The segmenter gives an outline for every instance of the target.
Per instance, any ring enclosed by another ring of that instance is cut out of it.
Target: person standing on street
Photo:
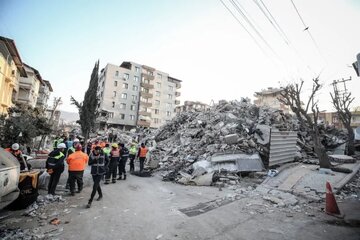
[[[143,172],[144,167],[144,163],[146,159],[146,155],[148,151],[148,150],[145,145],[145,143],[141,143],[141,146],[138,151],[137,158],[139,158],[140,162],[140,172]]]
[[[59,181],[61,175],[64,170],[64,160],[66,156],[65,157],[64,151],[66,147],[64,143],[59,143],[61,144],[58,144],[56,149],[51,152],[48,157],[46,163],[46,167],[47,171],[50,175],[50,179],[48,187],[48,194],[49,194],[55,195],[56,188]]]
[[[72,146],[68,148],[67,152],[66,157],[70,157],[68,156],[76,151],[75,150],[76,145],[80,143],[80,140],[78,139],[74,139],[73,144]],[[69,175],[71,174],[68,174],[68,178],[67,181],[65,189],[66,187],[66,189],[70,189],[70,179]],[[79,185],[78,188],[79,190]]]
[[[136,144],[132,143],[130,148],[129,151],[130,167],[130,171],[131,173],[134,172],[135,168],[134,165],[134,161],[138,150],[137,149]]]
[[[126,166],[127,160],[129,156],[129,151],[122,142],[120,145],[120,154],[119,171],[119,175],[118,180],[120,180],[122,179],[122,175],[124,175],[123,178],[123,180],[126,180]]]
[[[103,149],[104,154],[105,154],[109,157],[111,151],[110,144],[108,143],[106,143],[105,147]]]
[[[105,184],[109,184],[110,182],[110,178],[112,181],[112,183],[116,183],[117,169],[118,163],[120,160],[120,151],[118,148],[118,144],[114,143],[112,145],[112,149],[110,153],[109,160],[109,169],[106,176],[105,180]]]
[[[80,193],[82,191],[83,185],[83,175],[87,162],[88,164],[89,157],[88,155],[82,152],[82,147],[80,144],[76,144],[75,152],[69,155],[67,159],[69,170],[70,188],[70,192],[73,197],[75,194],[75,182],[76,180],[78,187],[78,191],[76,192]]]
[[[106,169],[109,162],[108,157],[103,151],[100,146],[96,146],[94,150],[90,156],[89,163],[91,167],[91,172],[93,180],[93,189],[90,198],[86,207],[90,208],[94,197],[96,193],[97,191],[99,195],[97,199],[98,201],[102,199],[103,196],[102,191],[100,186],[100,182],[106,172]]]

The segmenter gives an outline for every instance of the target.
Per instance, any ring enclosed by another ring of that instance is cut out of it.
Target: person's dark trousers
[[[123,157],[125,158],[121,158],[120,164],[120,168],[119,177],[123,176],[122,175],[123,173],[124,177],[124,180],[126,180],[126,169],[127,157]]]
[[[78,192],[82,192],[81,191],[83,187],[83,175],[84,171],[69,171],[70,187],[70,191],[73,195],[75,192],[75,181],[77,182],[78,188]]]
[[[119,176],[119,179],[121,179],[122,173],[122,160],[121,157],[118,163],[118,172],[117,172]]]
[[[135,168],[134,165],[135,155],[129,155],[130,163],[130,172],[134,172]]]
[[[140,172],[142,172],[144,167],[144,164],[146,157],[139,157],[140,163]]]
[[[48,194],[50,194],[55,195],[55,191],[61,175],[62,171],[56,171],[56,170],[50,175],[50,179],[48,187]]]
[[[110,163],[109,168],[109,170],[106,177],[106,182],[110,182],[111,179],[113,181],[111,182],[116,182],[117,170],[118,166],[117,162],[113,162],[115,163]]]
[[[102,191],[100,186],[100,182],[103,176],[104,175],[92,175],[93,181],[93,188],[89,202],[92,202],[94,197],[97,191],[99,195],[99,199],[101,199],[103,195],[102,196]]]

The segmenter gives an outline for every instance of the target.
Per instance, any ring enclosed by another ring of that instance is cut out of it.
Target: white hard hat
[[[75,142],[73,143],[80,142],[80,140],[76,138],[76,140],[75,138],[73,142]]]
[[[66,148],[66,145],[63,143],[59,143],[61,144],[58,144],[57,148]]]
[[[18,143],[14,143],[14,145],[13,143],[11,148],[14,150],[18,150],[19,148],[19,144]]]

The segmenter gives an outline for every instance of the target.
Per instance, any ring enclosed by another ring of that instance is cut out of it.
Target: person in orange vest
[[[23,156],[21,150],[19,150],[20,147],[18,143],[13,143],[15,144],[12,144],[11,148],[6,148],[5,151],[9,152],[15,157],[16,157],[20,164],[20,171],[29,170],[31,169],[31,165],[28,163],[27,162]]]
[[[118,163],[120,160],[120,151],[118,147],[118,144],[114,143],[112,145],[112,149],[109,156],[109,166],[108,164],[109,169],[106,175],[105,182],[105,184],[109,184],[110,183],[110,179],[112,179],[112,183],[116,183],[117,169]]]
[[[88,164],[89,157],[88,155],[82,152],[82,146],[81,144],[77,144],[75,148],[75,152],[69,155],[67,159],[69,173],[70,185],[70,192],[73,197],[75,194],[75,182],[76,180],[78,187],[78,191],[76,192],[80,193],[82,191],[83,185],[83,175],[87,162]]]
[[[144,163],[146,159],[146,155],[148,151],[148,150],[145,145],[145,143],[142,143],[141,146],[138,151],[137,157],[140,161],[140,172],[142,172],[144,167]]]

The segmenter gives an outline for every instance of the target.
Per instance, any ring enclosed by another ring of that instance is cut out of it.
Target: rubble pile
[[[53,195],[49,194],[44,196],[43,195],[39,195],[36,201],[25,210],[24,215],[27,216],[34,217],[38,217],[41,219],[45,219],[48,217],[44,216],[43,207],[51,203],[58,202],[65,202],[61,195]]]

